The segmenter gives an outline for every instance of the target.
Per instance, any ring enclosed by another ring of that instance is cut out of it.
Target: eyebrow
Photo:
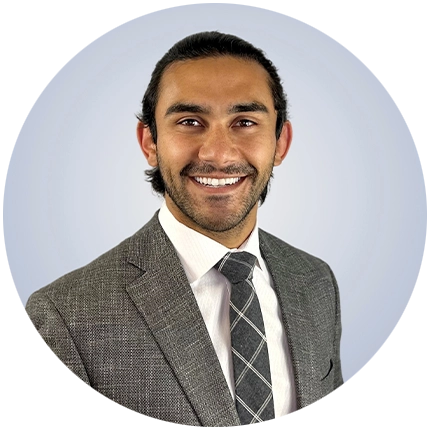
[[[173,104],[166,110],[165,118],[166,117],[173,114],[180,113],[191,113],[208,114],[211,112],[210,108],[205,107],[201,105],[190,103],[184,103],[181,102]],[[233,105],[227,110],[228,114],[242,113],[249,112],[259,112],[268,113],[269,111],[267,107],[263,104],[258,102],[251,102],[249,103],[241,103]]]

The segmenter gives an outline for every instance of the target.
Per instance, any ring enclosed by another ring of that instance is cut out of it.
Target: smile
[[[194,177],[194,180],[200,184],[210,187],[222,187],[227,185],[233,185],[240,181],[242,179],[241,177],[231,178],[218,178],[198,177]]]

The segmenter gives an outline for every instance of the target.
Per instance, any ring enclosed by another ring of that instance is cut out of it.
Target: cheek
[[[271,144],[266,140],[261,140],[245,147],[243,153],[249,163],[251,164],[259,170],[264,170],[273,165],[274,158],[275,154],[275,141]]]
[[[185,165],[189,163],[193,156],[192,149],[191,145],[183,139],[176,139],[172,138],[166,139],[162,139],[160,138],[157,143],[158,149],[158,160],[162,163],[164,168],[168,168],[170,170],[181,170]]]

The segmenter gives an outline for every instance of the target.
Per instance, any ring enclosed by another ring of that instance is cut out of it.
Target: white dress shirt
[[[229,321],[230,282],[213,267],[227,252],[246,251],[257,257],[257,262],[253,275],[253,282],[260,304],[266,333],[270,365],[274,402],[275,418],[296,410],[296,402],[293,376],[289,351],[280,309],[271,278],[260,252],[257,225],[248,239],[237,249],[229,249],[208,237],[201,234],[179,222],[171,213],[164,202],[159,213],[159,219],[160,223],[176,250],[196,299],[233,398],[235,397]]]

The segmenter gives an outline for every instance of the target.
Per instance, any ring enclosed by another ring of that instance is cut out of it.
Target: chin
[[[247,213],[238,216],[237,211],[229,216],[227,211],[224,207],[222,213],[218,215],[213,214],[206,216],[200,214],[196,216],[190,217],[193,222],[206,231],[210,231],[216,233],[221,233],[226,232],[235,228],[244,223],[249,214],[249,210]]]

